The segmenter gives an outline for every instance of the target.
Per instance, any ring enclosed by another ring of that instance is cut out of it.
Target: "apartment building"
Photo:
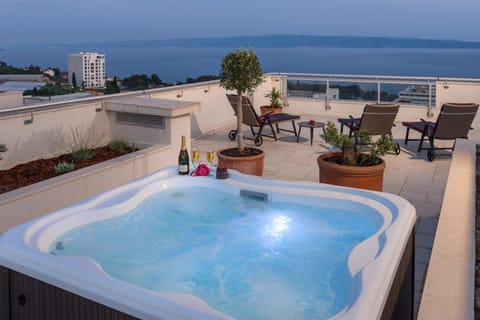
[[[105,62],[105,55],[103,54],[85,52],[81,52],[76,54],[70,54],[68,57],[68,80],[71,85],[75,81],[75,86],[80,86],[86,88],[100,88],[105,86],[106,73]]]

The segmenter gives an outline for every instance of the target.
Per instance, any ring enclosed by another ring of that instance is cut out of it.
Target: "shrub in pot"
[[[273,87],[271,91],[266,94],[265,97],[269,99],[269,105],[263,106],[260,107],[262,115],[263,114],[271,112],[281,112],[283,111],[283,107],[282,101],[283,99],[280,92],[277,88]]]
[[[356,133],[360,146],[367,145],[370,151],[366,152],[359,151],[350,136],[339,133],[337,128],[334,123],[330,122],[326,125],[324,139],[341,150],[337,152],[328,152],[321,155],[317,158],[317,163],[319,167],[319,181],[323,183],[335,184],[336,185],[380,191],[383,191],[383,175],[385,168],[385,162],[381,157],[385,155],[389,150],[394,150],[395,145],[390,136],[386,135],[381,135],[377,141],[373,142],[371,135],[366,131],[360,131]]]

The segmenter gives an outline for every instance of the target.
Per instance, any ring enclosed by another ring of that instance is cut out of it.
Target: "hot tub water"
[[[164,190],[147,198],[132,211],[115,218],[78,227],[57,238],[50,248],[51,253],[59,255],[89,256],[101,265],[104,271],[116,278],[144,288],[161,292],[175,292],[195,295],[217,309],[237,319],[262,319],[328,318],[346,307],[360,285],[351,279],[347,264],[348,256],[352,248],[376,232],[381,226],[379,215],[368,206],[358,207],[346,200],[342,207],[329,207],[329,200],[319,205],[304,205],[299,203],[265,202],[237,196],[202,187],[186,188],[182,187]]]

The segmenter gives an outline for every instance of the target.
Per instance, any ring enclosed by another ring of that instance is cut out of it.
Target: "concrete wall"
[[[445,192],[431,256],[424,287],[417,320],[443,319],[447,320],[456,319],[474,319],[475,257],[475,243],[476,187],[475,178],[476,156],[475,145],[464,140],[458,140],[452,159],[451,166]]]
[[[206,83],[182,86],[168,88],[168,90],[147,90],[144,96],[147,97],[199,102],[201,107],[199,111],[192,113],[191,131],[192,137],[197,137],[215,131],[229,127],[234,127],[236,123],[236,119],[233,111],[226,97],[227,92],[220,85],[219,81],[211,81]],[[259,106],[268,104],[268,99],[264,97],[274,86],[286,96],[286,85],[284,89],[282,80],[286,77],[274,76],[266,76],[264,83],[257,87],[253,95],[249,96],[254,106],[259,113]],[[232,91],[227,93],[236,93]]]
[[[109,132],[108,119],[105,112],[96,112],[97,108],[101,108],[101,102],[91,102],[62,108],[15,114],[7,116],[0,117],[0,143],[7,145],[8,151],[2,154],[3,158],[0,162],[0,169],[7,169],[18,164],[38,159],[51,157],[65,153],[65,148],[62,143],[62,139],[70,139],[73,130],[77,129],[81,131],[89,130],[94,138],[99,139],[99,143],[107,143],[109,139]]]
[[[475,103],[480,104],[480,83],[469,82],[461,83],[444,81],[446,82],[436,82],[436,105],[438,109],[445,103]],[[476,128],[480,128],[480,112],[478,112],[475,118],[473,125]]]
[[[201,111],[199,102],[192,102],[169,99],[163,99],[151,97],[125,97],[118,99],[110,99],[105,102],[105,108],[109,117],[110,130],[112,139],[122,139],[133,142],[138,146],[142,147],[160,144],[171,145],[180,150],[181,135],[185,135],[190,142],[191,134],[191,114],[196,111]],[[128,116],[127,118],[120,118],[122,114]],[[189,147],[189,141],[186,146]]]
[[[168,90],[162,91],[148,90],[144,96],[155,98],[169,99],[181,101],[194,101],[200,104],[200,110],[192,113],[191,130],[192,137],[197,137],[219,129],[231,126],[235,123],[235,117],[226,97],[225,89],[221,88],[218,81],[212,81],[202,85],[178,86],[178,88],[173,87]]]
[[[21,92],[7,91],[0,91],[0,108],[14,107],[23,105],[23,93]]]
[[[436,82],[436,106],[439,107],[445,103],[450,103],[454,102],[459,103],[475,103],[480,104],[480,87],[479,83],[467,82],[463,83],[453,82]]]
[[[97,141],[98,146],[106,145],[111,139],[120,138],[136,143],[140,147],[150,146],[156,144],[170,144],[180,150],[180,135],[191,136],[190,113],[200,110],[200,104],[190,102],[183,102],[175,97],[173,103],[169,103],[164,107],[166,102],[153,97],[147,98],[132,97],[128,95],[113,95],[103,98],[92,98],[73,102],[57,103],[58,107],[45,108],[48,104],[30,107],[31,112],[11,111],[8,115],[0,116],[0,144],[5,144],[9,150],[1,154],[3,158],[0,162],[0,170],[8,169],[18,164],[42,158],[47,158],[70,152],[61,141],[70,140],[73,132],[89,133],[92,141]],[[165,118],[165,128],[161,129],[138,125],[121,124],[116,121],[115,109],[107,110],[108,101],[115,100],[124,102],[119,110],[132,113],[141,113],[158,114]],[[223,121],[221,117],[211,117],[213,120],[212,127],[218,124],[218,120]],[[224,95],[217,95],[223,99]]]

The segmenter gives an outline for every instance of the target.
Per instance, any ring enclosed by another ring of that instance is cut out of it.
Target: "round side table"
[[[302,122],[298,122],[299,129],[297,139],[297,143],[299,140],[299,139],[302,127],[310,128],[310,141],[312,146],[313,144],[313,132],[315,128],[322,128],[325,134],[325,128],[324,130],[325,123],[323,122],[314,122],[313,124],[308,121],[300,121]]]

